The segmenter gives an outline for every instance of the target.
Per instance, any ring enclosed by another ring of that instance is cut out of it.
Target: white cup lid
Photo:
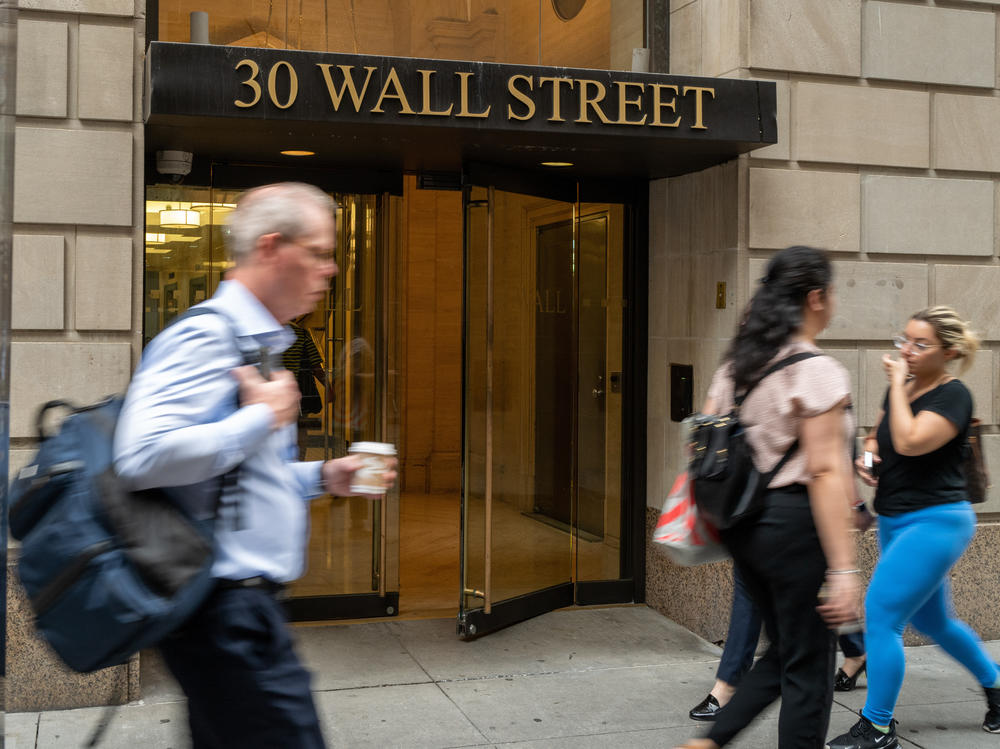
[[[369,442],[354,442],[349,449],[349,453],[364,453],[386,455],[395,455],[396,451],[395,447],[392,443]]]

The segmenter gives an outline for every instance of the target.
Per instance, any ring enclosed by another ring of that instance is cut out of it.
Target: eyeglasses
[[[302,248],[306,250],[314,261],[319,264],[335,263],[335,253],[334,249],[320,249],[301,242],[295,239],[285,237],[286,242]]]
[[[933,348],[942,346],[939,344],[931,344],[913,341],[902,335],[896,335],[892,337],[892,342],[897,349],[901,349],[906,345],[908,345],[918,353],[922,354]]]

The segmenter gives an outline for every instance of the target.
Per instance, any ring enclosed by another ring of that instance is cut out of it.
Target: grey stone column
[[[7,566],[7,499],[9,444],[9,411],[11,284],[13,177],[17,27],[17,0],[0,0],[0,531],[2,560],[0,571],[5,571]],[[6,616],[0,623],[0,749],[3,745],[3,716],[5,712],[6,674]],[[7,601],[6,574],[0,574],[0,600]]]
[[[16,112],[12,189],[0,187],[0,200],[14,199],[7,218],[13,224],[10,245],[10,280],[0,285],[9,296],[11,341],[9,373],[10,393],[8,471],[14,473],[29,462],[38,448],[33,419],[39,405],[56,397],[84,405],[126,387],[141,333],[141,296],[144,189],[141,103],[145,0],[20,0],[17,22],[17,97],[8,97],[7,119]],[[138,656],[123,666],[77,675],[62,664],[35,631],[31,609],[15,571],[16,545],[7,550],[5,708],[11,712],[59,709],[125,702],[138,697]],[[14,75],[13,63],[3,65],[4,74]]]

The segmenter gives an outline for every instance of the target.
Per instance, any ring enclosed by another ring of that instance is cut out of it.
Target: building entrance
[[[626,226],[630,208],[618,202],[584,202],[575,181],[528,185],[507,176],[484,174],[473,178],[480,183],[466,187],[465,280],[465,385],[462,589],[460,632],[471,637],[555,607],[592,602],[596,589],[608,593],[630,565],[622,552],[622,445],[624,320],[625,298],[623,279]]]
[[[618,202],[580,201],[575,182],[533,193],[488,177],[461,190],[425,189],[417,175],[405,175],[399,190],[370,193],[329,190],[337,202],[337,274],[323,303],[291,324],[298,340],[284,358],[305,396],[299,422],[299,457],[310,460],[340,457],[354,441],[373,440],[396,443],[400,459],[400,485],[382,499],[323,497],[312,502],[308,571],[292,588],[291,615],[299,621],[378,617],[458,617],[461,633],[475,635],[557,606],[634,599],[625,549],[632,548],[622,498],[625,272],[631,206]],[[225,272],[224,223],[240,189],[285,177],[263,167],[231,184],[194,186],[152,185],[147,188],[144,336],[147,341],[186,308],[212,295]]]

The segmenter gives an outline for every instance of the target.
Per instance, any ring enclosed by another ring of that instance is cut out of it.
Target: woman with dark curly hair
[[[709,390],[704,413],[729,412],[740,394],[753,387],[738,410],[758,470],[763,474],[773,471],[786,453],[790,456],[768,482],[761,511],[722,532],[722,538],[763,619],[771,646],[749,671],[731,700],[719,710],[707,738],[690,740],[687,749],[715,749],[728,743],[771,703],[781,696],[777,743],[780,749],[819,749],[824,743],[834,688],[835,635],[829,627],[857,620],[860,589],[850,528],[851,437],[854,429],[848,373],[838,361],[820,353],[814,340],[832,318],[834,299],[831,263],[823,251],[807,247],[790,247],[774,255]],[[770,368],[796,354],[798,360],[768,374]],[[816,605],[822,587],[824,603]]]

